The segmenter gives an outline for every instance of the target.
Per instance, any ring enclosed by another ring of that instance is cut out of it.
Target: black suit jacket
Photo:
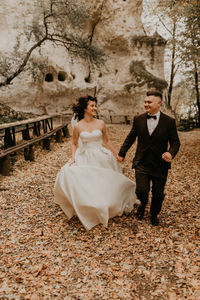
[[[175,120],[167,115],[161,112],[159,121],[157,126],[151,135],[149,135],[147,124],[147,113],[142,114],[138,116],[134,117],[132,129],[126,138],[119,152],[119,156],[125,157],[127,152],[137,138],[138,140],[137,147],[132,167],[135,168],[139,164],[149,166],[153,168],[161,167],[162,168],[167,169],[171,168],[171,163],[165,162],[162,158],[162,154],[167,151],[171,153],[172,157],[174,158],[178,151],[180,146],[179,138],[177,132]]]

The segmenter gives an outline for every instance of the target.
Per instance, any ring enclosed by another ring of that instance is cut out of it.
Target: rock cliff
[[[156,87],[163,90],[167,87],[164,78],[164,51],[166,41],[156,33],[152,36],[146,36],[141,20],[142,8],[142,0],[95,0],[88,0],[87,4],[91,15],[81,34],[88,37],[93,45],[97,45],[104,50],[106,57],[105,65],[95,69],[89,62],[73,57],[60,46],[55,46],[49,42],[34,51],[31,56],[33,64],[37,70],[31,72],[28,69],[15,78],[10,86],[0,88],[0,103],[4,103],[17,110],[39,114],[50,114],[56,112],[69,111],[72,103],[80,96],[89,94],[96,95],[99,101],[99,115],[127,115],[139,113],[143,108],[143,99],[147,88]],[[23,41],[28,34],[30,35],[29,28],[37,17],[40,18],[41,14],[39,0],[1,0],[0,15],[0,31],[1,37],[0,52],[2,58],[11,55],[17,68],[18,57],[13,57],[18,40]],[[28,43],[21,43],[24,53],[30,48],[33,42],[30,37]],[[43,1],[48,4],[47,0]]]

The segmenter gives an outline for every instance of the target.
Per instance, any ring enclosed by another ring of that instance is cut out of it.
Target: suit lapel
[[[143,116],[142,123],[142,128],[143,126],[142,131],[144,133],[145,137],[145,139],[149,139],[151,136],[150,137],[147,125],[147,114],[146,112]]]

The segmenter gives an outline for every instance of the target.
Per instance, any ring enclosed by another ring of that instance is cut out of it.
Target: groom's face
[[[152,96],[146,96],[144,103],[144,105],[146,112],[152,115],[156,114],[159,110],[161,105],[161,101],[160,97],[151,95]]]

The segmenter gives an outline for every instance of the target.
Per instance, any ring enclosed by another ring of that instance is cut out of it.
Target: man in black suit
[[[118,159],[121,163],[125,157],[127,152],[137,138],[137,147],[132,167],[135,168],[136,186],[136,194],[141,203],[137,211],[137,217],[140,221],[143,219],[145,208],[147,204],[150,190],[150,184],[152,184],[152,198],[150,212],[152,225],[157,226],[159,223],[158,214],[160,213],[164,197],[164,189],[167,179],[168,171],[171,167],[171,162],[179,150],[180,144],[179,138],[177,132],[175,120],[160,111],[160,107],[162,102],[162,92],[155,90],[149,90],[146,95],[144,105],[146,113],[134,117],[132,129],[126,138],[118,154]]]

